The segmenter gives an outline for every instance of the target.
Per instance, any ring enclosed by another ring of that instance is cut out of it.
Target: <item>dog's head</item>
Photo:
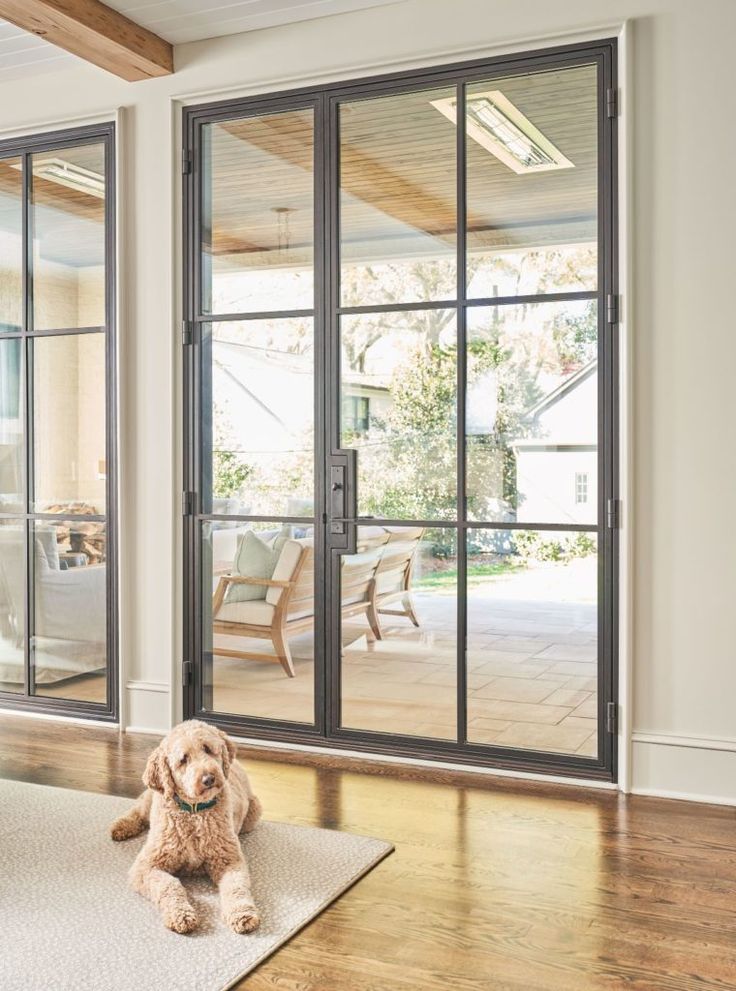
[[[190,720],[180,724],[173,729],[150,756],[143,775],[143,781],[146,786],[172,799],[175,794],[188,803],[211,801],[223,788],[236,753],[234,745],[222,731],[198,720]]]

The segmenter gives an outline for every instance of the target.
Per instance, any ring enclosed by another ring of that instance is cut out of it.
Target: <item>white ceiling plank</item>
[[[110,7],[173,44],[181,44],[272,27],[397,3],[403,0],[104,0]],[[23,69],[29,76],[45,62],[61,65],[74,59],[56,47],[0,19],[0,80],[23,75]]]

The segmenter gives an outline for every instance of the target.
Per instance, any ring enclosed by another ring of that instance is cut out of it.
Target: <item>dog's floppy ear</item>
[[[229,771],[232,763],[235,759],[236,755],[236,749],[235,745],[225,733],[221,729],[216,730],[223,742],[223,771],[226,778],[229,774]]]
[[[162,746],[158,746],[150,755],[142,777],[144,785],[149,788],[164,794],[168,798],[173,796],[175,788],[173,779],[166,755]]]

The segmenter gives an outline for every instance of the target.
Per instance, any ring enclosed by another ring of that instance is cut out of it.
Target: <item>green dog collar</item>
[[[174,797],[179,809],[188,813],[195,813],[206,810],[213,807],[217,802],[217,796],[208,802],[190,804],[181,799],[177,794]]]

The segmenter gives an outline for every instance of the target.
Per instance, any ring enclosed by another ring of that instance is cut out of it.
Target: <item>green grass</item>
[[[496,562],[487,564],[469,564],[468,569],[468,585],[475,585],[481,584],[488,580],[523,570],[524,565],[520,563],[506,562]],[[445,571],[437,572],[426,576],[414,584],[415,588],[438,589],[447,588],[457,585],[457,568]]]

